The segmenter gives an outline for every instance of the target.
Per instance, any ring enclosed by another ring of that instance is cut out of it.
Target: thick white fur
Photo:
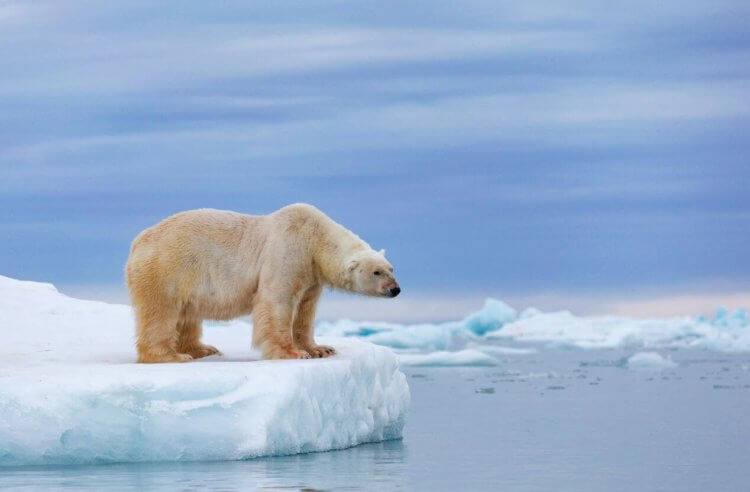
[[[195,210],[179,213],[140,233],[134,240],[126,267],[126,277],[136,318],[138,362],[180,362],[217,353],[218,349],[201,343],[201,320],[206,319],[225,320],[252,313],[254,327],[252,343],[262,351],[264,358],[290,358],[325,357],[336,352],[333,348],[315,344],[313,337],[313,324],[316,306],[324,285],[364,295],[392,297],[398,285],[392,275],[392,267],[382,252],[374,252],[367,243],[311,205],[293,204],[268,215],[256,216],[210,209]]]

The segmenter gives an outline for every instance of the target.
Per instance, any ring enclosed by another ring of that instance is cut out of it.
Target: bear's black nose
[[[401,290],[400,287],[395,287],[390,289],[390,297],[395,297],[399,294]]]

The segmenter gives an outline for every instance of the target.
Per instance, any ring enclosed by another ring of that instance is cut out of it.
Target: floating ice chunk
[[[184,364],[134,365],[133,328],[129,307],[72,299],[57,292],[51,285],[17,281],[0,276],[0,312],[4,341],[0,348],[0,465],[197,460],[226,460],[342,448],[362,443],[401,437],[409,401],[409,390],[395,354],[386,348],[351,339],[325,339],[340,352],[329,359],[290,361],[258,361],[250,348],[251,325],[242,321],[207,326],[205,340],[220,347],[227,355]]]
[[[331,322],[323,321],[316,326],[316,334],[327,336],[341,336],[361,338],[376,344],[388,346],[397,349],[412,349],[439,350],[448,348],[454,338],[465,329],[457,322],[438,324],[426,324],[404,325],[395,323],[377,322],[358,322],[347,319],[343,319]]]
[[[519,318],[523,319],[524,318],[528,318],[542,314],[542,312],[538,309],[534,307],[529,307],[522,311],[520,315],[519,314]]]
[[[581,317],[566,311],[544,313],[535,308],[528,308],[516,316],[516,311],[500,301],[488,299],[482,309],[458,321],[431,324],[427,323],[407,325],[381,322],[359,322],[348,320],[320,323],[316,329],[319,334],[360,338],[396,349],[425,351],[446,350],[454,351],[480,345],[492,347],[499,338],[527,344],[542,344],[548,347],[574,347],[588,349],[613,348],[698,348],[729,352],[750,351],[750,318],[744,308],[730,312],[719,308],[714,319],[688,316],[657,319],[636,319],[617,316]],[[501,353],[496,349],[488,348],[485,353]]]
[[[316,329],[316,333],[326,336],[355,337],[367,337],[378,333],[394,331],[405,327],[399,324],[386,322],[369,321],[364,321],[360,322],[345,318],[333,321],[322,321],[317,324]]]
[[[466,317],[461,323],[469,332],[479,335],[483,335],[488,332],[497,330],[516,319],[516,311],[505,303],[494,299],[487,299],[482,309]]]
[[[473,343],[466,346],[468,348],[480,351],[487,354],[496,355],[525,355],[537,353],[537,349],[529,347],[511,347],[494,345]]]
[[[639,352],[628,358],[625,365],[630,369],[655,370],[662,370],[677,367],[677,364],[668,357],[666,358],[655,352]]]
[[[709,323],[716,327],[730,330],[734,330],[746,328],[750,323],[750,317],[745,309],[739,308],[731,312],[723,307],[717,308],[713,321],[710,319],[703,316],[698,317],[698,321]]]
[[[615,348],[620,347],[667,348],[700,348],[724,351],[750,351],[750,328],[746,311],[739,309],[733,313],[719,312],[714,320],[703,318],[681,317],[658,319],[635,319],[615,316],[593,317],[578,317],[567,311],[547,313],[537,312],[525,313],[517,320],[487,334],[486,339],[507,339],[525,343],[540,343],[550,346],[569,346],[581,348]]]
[[[454,352],[442,351],[421,354],[399,354],[399,358],[402,365],[409,366],[434,366],[438,367],[453,366],[494,366],[498,363],[494,358],[484,353],[477,350],[468,349]]]
[[[396,349],[412,349],[416,348],[426,350],[438,350],[450,348],[455,340],[461,337],[462,327],[456,323],[450,324],[446,323],[437,325],[429,324],[422,324],[407,326],[403,326],[397,329],[375,333],[370,336],[363,338],[373,343],[390,347]]]
[[[347,319],[330,322],[320,322],[315,329],[318,334],[330,336],[342,336],[362,338],[377,344],[397,349],[442,350],[461,347],[469,340],[477,339],[489,331],[497,330],[515,319],[516,313],[514,309],[499,300],[487,299],[483,308],[461,320],[434,324],[426,323],[409,325],[381,322],[358,322]]]

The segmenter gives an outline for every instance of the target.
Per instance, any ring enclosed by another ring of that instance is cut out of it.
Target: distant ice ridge
[[[739,309],[731,313],[723,309],[717,310],[715,319],[686,317],[641,320],[624,317],[611,316],[583,318],[566,311],[550,313],[543,313],[533,309],[523,312],[518,320],[506,325],[500,330],[488,334],[488,338],[507,339],[525,343],[540,343],[550,346],[570,346],[582,348],[696,348],[729,352],[750,351],[750,329],[747,311]]]
[[[317,333],[329,336],[357,337],[396,349],[447,350],[461,345],[468,339],[473,339],[498,330],[517,319],[517,312],[505,303],[494,299],[487,299],[483,308],[461,320],[435,324],[428,323],[407,325],[383,322],[361,322],[343,319],[332,322],[321,321],[316,328]]]
[[[0,351],[0,466],[9,465],[195,460],[228,460],[342,448],[364,443],[401,437],[410,397],[405,375],[398,370],[398,358],[387,348],[352,339],[326,339],[340,351],[337,356],[327,359],[292,361],[258,361],[250,348],[251,327],[245,321],[208,326],[204,337],[227,355],[185,364],[134,365],[133,326],[129,307],[72,299],[57,292],[52,285],[18,281],[0,276],[0,325],[4,335]]]
[[[694,348],[730,352],[750,351],[750,323],[747,311],[741,308],[731,312],[720,308],[713,319],[702,317],[678,317],[658,319],[637,319],[617,316],[581,317],[566,311],[544,313],[534,308],[530,308],[517,315],[515,310],[500,301],[488,299],[481,310],[468,316],[462,320],[442,323],[405,325],[381,322],[358,322],[346,319],[319,323],[316,331],[321,334],[360,338],[405,352],[424,351],[455,351],[470,348],[479,350],[491,355],[519,355],[533,351],[535,346],[550,348],[569,347],[588,349],[627,348]],[[515,347],[495,347],[497,342],[511,342]],[[404,363],[408,365],[414,358],[404,357]]]

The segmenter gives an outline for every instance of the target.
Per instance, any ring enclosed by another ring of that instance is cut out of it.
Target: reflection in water
[[[256,459],[246,461],[119,464],[104,465],[24,467],[1,469],[1,487],[14,489],[27,487],[31,484],[40,489],[98,489],[127,488],[151,490],[177,490],[281,489],[323,489],[327,490],[346,489],[392,489],[404,483],[407,452],[402,440],[367,444],[338,451]]]

